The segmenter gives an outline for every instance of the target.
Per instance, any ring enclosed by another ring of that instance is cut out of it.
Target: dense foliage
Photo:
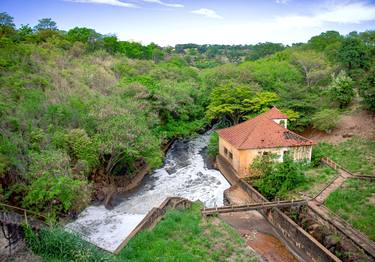
[[[197,70],[189,66],[177,57],[168,61],[131,60],[132,55],[124,55],[121,51],[115,54],[105,47],[99,47],[97,39],[92,47],[91,36],[101,37],[91,30],[72,29],[66,33],[57,30],[51,21],[43,19],[35,29],[28,32],[25,38],[24,28],[16,29],[10,24],[2,26],[4,34],[0,37],[0,160],[0,176],[2,188],[2,195],[8,202],[41,212],[60,214],[82,209],[90,200],[92,189],[90,183],[92,175],[103,173],[108,176],[125,175],[130,178],[142,165],[147,164],[152,168],[160,165],[162,161],[161,145],[170,139],[189,135],[201,129],[206,123],[204,112],[207,99],[206,90],[201,81]]]
[[[327,131],[335,127],[332,118],[350,106],[357,93],[366,108],[374,111],[374,32],[352,33],[345,37],[331,30],[314,37],[307,43],[286,47],[280,44],[262,43],[252,46],[200,45],[189,44],[163,48],[154,44],[144,45],[138,43],[118,40],[115,35],[102,35],[92,29],[76,27],[67,31],[61,31],[55,22],[47,18],[42,19],[33,27],[25,24],[16,29],[12,17],[5,13],[0,14],[0,199],[38,211],[58,214],[79,211],[90,201],[93,176],[100,173],[109,176],[124,175],[130,179],[143,165],[148,164],[151,168],[159,166],[162,162],[161,146],[170,139],[188,136],[202,129],[207,123],[220,122],[223,126],[241,122],[268,109],[272,104],[277,106],[290,117],[290,128],[299,130],[312,125]]]
[[[250,168],[252,173],[259,176],[253,183],[256,188],[266,197],[269,199],[273,199],[277,197],[281,197],[285,196],[288,192],[297,187],[302,185],[306,180],[304,173],[304,163],[299,163],[295,162],[291,159],[287,158],[281,163],[275,162],[272,155],[269,155],[256,158]]]

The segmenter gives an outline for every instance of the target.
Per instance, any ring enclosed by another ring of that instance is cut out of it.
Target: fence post
[[[27,213],[25,209],[24,211],[25,221],[26,225],[28,225]]]

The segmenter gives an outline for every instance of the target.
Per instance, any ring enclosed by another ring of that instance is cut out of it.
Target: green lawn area
[[[348,179],[340,188],[330,194],[328,198],[326,199],[325,204],[328,208],[348,222],[353,225],[353,227],[365,233],[371,240],[375,241],[375,225],[374,221],[375,215],[375,182],[355,179]]]
[[[330,182],[337,175],[336,171],[329,167],[324,165],[321,165],[317,167],[309,168],[304,172],[306,179],[304,183],[290,191],[289,191],[285,197],[287,199],[300,199],[304,195],[312,198]]]
[[[333,145],[325,143],[320,143],[319,145],[315,146],[314,151],[324,156],[327,156],[353,173],[357,173],[363,175],[374,175],[375,165],[375,141],[367,140],[362,138],[354,137],[350,139],[337,145]]]
[[[258,261],[256,255],[247,247],[245,242],[235,230],[218,218],[214,217],[205,219],[201,218],[200,211],[201,205],[197,204],[193,204],[192,208],[183,211],[175,210],[169,210],[162,221],[152,230],[147,230],[140,233],[133,238],[121,252],[118,257],[120,261]]]

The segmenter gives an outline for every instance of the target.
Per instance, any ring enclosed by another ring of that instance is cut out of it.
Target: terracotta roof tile
[[[272,148],[277,147],[284,147],[308,145],[314,144],[314,142],[295,133],[274,122],[274,121],[269,118],[268,112],[231,127],[218,130],[219,136],[238,149]]]
[[[264,113],[263,112],[263,116],[264,116],[270,119],[288,119],[288,117],[285,113],[284,115],[280,110],[275,107],[272,107],[271,109]]]

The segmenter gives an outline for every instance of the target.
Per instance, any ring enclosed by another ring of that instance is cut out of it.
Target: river
[[[82,212],[75,221],[65,226],[69,230],[77,233],[93,244],[108,251],[113,252],[139,223],[152,208],[160,205],[166,197],[173,196],[183,197],[193,201],[198,200],[202,201],[207,207],[223,206],[223,191],[231,186],[219,171],[209,168],[205,161],[205,154],[211,131],[190,140],[179,140],[173,143],[166,156],[164,165],[147,176],[140,187],[132,192],[115,197],[115,205],[113,209],[109,210],[102,205],[92,205],[88,207]]]

